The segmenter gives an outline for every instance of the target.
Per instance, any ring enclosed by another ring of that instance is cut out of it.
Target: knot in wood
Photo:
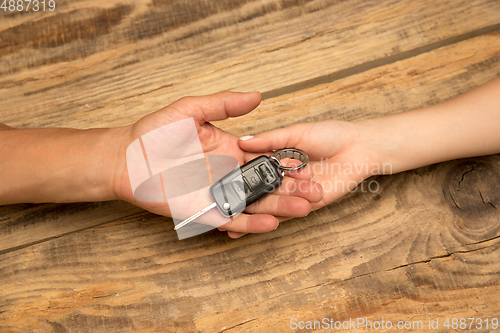
[[[500,222],[498,216],[500,205],[500,157],[496,155],[467,160],[460,160],[454,161],[449,164],[449,169],[446,174],[443,189],[447,203],[451,208],[454,213],[460,217],[457,221],[457,227],[467,234],[483,235],[496,233],[500,227]]]
[[[478,215],[491,214],[489,213],[498,214],[497,210],[500,206],[500,168],[497,161],[485,160],[480,159],[472,161],[458,161],[452,165],[446,176],[446,184],[443,190],[449,194],[447,202],[452,206],[463,213]]]

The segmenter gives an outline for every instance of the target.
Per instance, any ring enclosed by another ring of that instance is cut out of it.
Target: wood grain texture
[[[92,1],[79,3],[61,2],[56,13],[44,18],[41,14],[8,16],[0,31],[0,49],[4,50],[0,59],[0,112],[2,121],[13,126],[33,127],[48,126],[67,126],[80,128],[114,126],[127,124],[184,96],[206,94],[223,90],[258,91],[264,92],[332,73],[364,63],[411,50],[475,30],[500,24],[500,4],[495,0],[459,1],[324,1],[240,1],[214,2],[200,1],[130,2]]]
[[[309,122],[331,119],[353,121],[377,117],[413,110],[442,102],[474,88],[488,81],[500,76],[500,34],[495,32],[418,55],[405,60],[379,67],[329,83],[316,86],[293,93],[265,100],[257,110],[245,116],[220,122],[214,122],[218,126],[239,136],[258,133],[275,128],[287,126],[294,123]]]
[[[290,331],[290,318],[311,322],[325,318],[342,321],[351,318],[422,321],[451,318],[498,318],[500,222],[500,155],[446,162],[391,176],[370,178],[380,186],[376,192],[356,191],[305,218],[289,220],[272,233],[246,236],[236,242],[216,231],[178,242],[171,220],[120,202],[0,206],[0,332],[249,332]],[[23,127],[70,126],[80,128],[124,125],[185,95],[209,93],[226,89],[264,91],[269,98],[249,116],[217,123],[222,128],[240,136],[296,123],[332,119],[352,121],[407,111],[446,100],[500,75],[500,34],[493,31],[499,23],[499,1],[243,1],[88,1],[58,1],[55,13],[0,14],[0,122]]]
[[[259,132],[300,122],[318,121],[326,119],[357,120],[397,113],[422,107],[446,100],[500,75],[500,36],[496,33],[479,37],[430,52],[393,64],[378,68],[328,84],[267,100],[255,111],[246,116],[215,123],[220,127],[237,135],[255,134]],[[15,205],[1,208],[0,235],[2,239],[0,251],[8,251],[27,244],[34,243],[111,221],[141,213],[140,209],[121,203],[62,205]]]
[[[116,220],[120,220],[143,215],[143,210],[123,202],[113,202],[66,204],[23,204],[0,207],[1,216],[0,221],[0,254],[6,253],[12,251],[41,242],[62,236],[69,233],[85,229]]]
[[[291,220],[272,233],[248,236],[235,242],[216,232],[178,242],[173,228],[160,217],[151,215],[139,220],[123,220],[75,233],[3,255],[0,259],[0,277],[3,282],[0,311],[9,328],[32,331],[62,327],[76,333],[92,326],[92,332],[146,330],[216,332],[232,328],[236,331],[267,331],[273,327],[285,332],[292,317],[318,321],[325,317],[341,320],[363,316],[375,320],[423,320],[427,317],[444,319],[448,317],[493,317],[498,314],[499,218],[493,207],[500,205],[500,156],[491,156],[468,161],[454,161],[388,177],[379,177],[380,190],[375,193],[353,193],[303,219]],[[452,197],[457,188],[475,195],[467,207],[458,208]],[[477,192],[474,177],[487,180],[480,184],[482,195]],[[479,198],[487,196],[489,201],[485,203]]]

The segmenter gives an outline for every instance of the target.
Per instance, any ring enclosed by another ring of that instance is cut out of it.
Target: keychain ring
[[[309,159],[308,155],[302,151],[298,149],[294,148],[287,148],[276,151],[270,158],[276,165],[276,167],[282,171],[294,171],[303,169],[308,163]],[[281,164],[280,160],[284,159],[286,158],[295,159],[303,162],[299,166],[295,167],[286,167]]]

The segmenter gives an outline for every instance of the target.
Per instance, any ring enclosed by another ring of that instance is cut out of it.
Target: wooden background
[[[374,178],[381,185],[377,193],[354,192],[305,218],[289,220],[273,232],[232,240],[218,230],[179,242],[171,221],[122,202],[27,205],[0,206],[0,332],[291,332],[291,317],[304,321],[367,319],[373,321],[423,321],[439,319],[440,332],[446,319],[459,318],[499,318],[500,308],[500,155],[441,163],[400,174]],[[357,120],[403,112],[444,101],[500,75],[500,2],[496,0],[425,0],[419,1],[313,0],[165,0],[79,1],[57,0],[54,12],[0,12],[0,122],[17,127],[107,127],[129,124],[183,96],[207,94],[223,90],[263,92],[263,105],[246,117],[216,123],[220,127],[241,137],[294,123],[328,119]]]

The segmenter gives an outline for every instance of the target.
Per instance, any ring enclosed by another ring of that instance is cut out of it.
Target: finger
[[[246,235],[246,233],[242,233],[238,232],[228,231],[228,236],[233,239],[236,239],[241,237],[245,235]],[[292,218],[288,217],[285,217],[279,216],[275,218],[280,222],[278,223],[280,223],[288,220]],[[275,230],[277,228],[276,226]],[[279,224],[278,225],[279,227]]]
[[[245,235],[246,235],[246,233],[242,233],[229,231],[227,232],[229,237],[233,239],[236,239],[241,237]]]
[[[264,155],[269,156],[273,154],[273,152],[264,152],[258,153],[244,152],[244,159],[245,163],[246,163],[260,156]]]
[[[270,214],[276,216],[301,217],[308,215],[311,210],[311,205],[309,201],[303,198],[299,198],[299,197],[271,194],[266,196],[266,198],[258,201],[245,208],[245,212],[251,214]]]
[[[260,104],[261,96],[259,92],[242,93],[238,92],[231,92],[227,91],[205,96],[192,96],[182,98],[170,105],[183,113],[186,117],[192,117],[200,124],[208,122],[227,119],[229,117],[237,117],[248,113],[254,109]]]
[[[239,144],[242,149],[249,152],[265,152],[288,147],[294,147],[300,149],[298,146],[301,137],[305,127],[301,125],[293,125],[288,127],[265,132],[252,137],[244,137],[239,140]]]
[[[309,180],[296,179],[288,177],[284,177],[282,183],[282,185],[271,194],[275,195],[286,196],[291,196],[303,198],[311,202],[318,202],[323,198],[324,192],[321,184],[315,181]],[[266,200],[266,197],[265,197],[260,200]]]
[[[222,231],[230,231],[240,233],[263,233],[275,230],[279,223],[277,219],[274,216],[266,214],[254,214],[250,215],[246,214],[241,214],[229,222],[217,228]]]

